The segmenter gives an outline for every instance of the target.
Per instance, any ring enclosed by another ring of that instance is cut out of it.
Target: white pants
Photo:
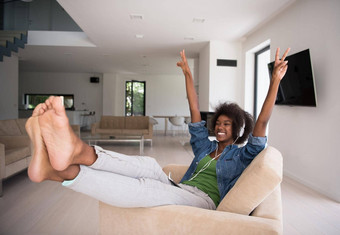
[[[80,171],[77,177],[71,181],[65,181],[63,185],[73,190],[77,191],[114,206],[123,207],[148,207],[173,204],[178,205],[185,205],[198,207],[208,209],[217,209],[211,198],[204,192],[192,186],[180,184],[180,187],[173,186],[164,172],[155,159],[150,157],[132,156],[125,155],[111,151],[105,150],[98,146],[94,146],[98,159],[93,165],[89,166],[80,165]]]

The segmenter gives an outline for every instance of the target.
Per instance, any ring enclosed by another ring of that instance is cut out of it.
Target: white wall
[[[241,87],[242,81],[241,83],[240,74],[241,72],[239,64],[241,57],[241,43],[235,42],[234,44],[233,42],[211,41],[210,44],[210,76],[209,83],[210,81],[209,91],[210,95],[209,100],[210,111],[213,111],[215,106],[220,102],[224,102],[227,101],[239,103],[242,98],[243,94],[241,95],[242,90]],[[237,60],[238,64],[237,67],[223,66],[217,66],[217,59]]]
[[[23,96],[25,93],[48,94],[74,94],[75,108],[77,110],[81,110],[85,109],[96,112],[96,119],[98,121],[103,111],[103,88],[102,75],[95,74],[95,76],[99,77],[100,81],[99,83],[90,83],[90,77],[94,76],[94,73],[69,73],[35,72],[20,72],[19,77],[19,106],[23,100]]]
[[[199,101],[200,111],[209,111],[209,95],[210,90],[209,87],[210,67],[209,68],[210,62],[210,43],[209,43],[200,51],[199,58]]]
[[[200,111],[213,111],[216,106],[221,102],[229,101],[238,103],[243,102],[242,81],[240,78],[241,71],[240,67],[241,53],[241,43],[236,42],[210,41],[208,45],[201,50],[199,60],[199,95]],[[237,60],[238,64],[237,67],[221,66],[217,66],[217,59]]]
[[[118,106],[118,102],[115,101],[119,98],[117,98],[116,89],[116,84],[117,80],[116,78],[116,74],[108,73],[110,74],[105,73],[104,75],[103,73],[103,115],[114,115],[119,112],[114,107]]]
[[[142,81],[146,81],[146,115],[149,116],[190,116],[188,102],[186,95],[184,75],[140,75],[104,74],[104,114],[108,115],[125,116],[125,82],[133,80]],[[164,120],[158,119],[159,124],[156,128],[160,130],[164,129]],[[192,63],[190,66],[193,71],[194,69]]]
[[[11,119],[18,118],[18,81],[18,58],[13,52],[11,57],[4,56],[2,62],[0,62],[0,116],[0,120]]]
[[[338,150],[340,126],[338,122],[340,114],[340,103],[338,98],[340,83],[339,75],[340,71],[339,67],[340,37],[340,2],[335,0],[320,1],[316,0],[298,0],[282,13],[248,37],[243,46],[243,54],[266,39],[271,39],[271,59],[274,60],[275,50],[279,45],[282,49],[292,47],[291,54],[309,48],[311,53],[315,79],[318,104],[317,108],[303,107],[293,107],[275,106],[270,123],[269,144],[277,148],[282,152],[284,160],[284,174],[293,178],[327,195],[335,200],[340,202],[340,159]]]

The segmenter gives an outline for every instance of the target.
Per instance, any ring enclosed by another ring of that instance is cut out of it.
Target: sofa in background
[[[91,135],[101,134],[114,135],[143,135],[144,139],[152,142],[153,130],[153,125],[150,121],[149,116],[102,116],[100,122],[93,123],[91,127]]]
[[[4,195],[3,194],[2,185],[2,181],[7,178],[28,168],[31,158],[31,153],[32,149],[30,140],[25,128],[26,121],[29,119],[25,118],[18,119],[0,120],[0,181],[0,196]],[[80,136],[80,125],[71,125],[72,129],[79,138]]]
[[[282,234],[282,212],[281,189],[280,185],[282,178],[282,158],[281,153],[272,147],[268,147],[260,153],[244,171],[234,186],[228,193],[218,206],[217,210],[210,210],[186,206],[176,205],[171,205],[148,208],[120,208],[108,205],[102,202],[99,203],[100,229],[100,234],[262,234]],[[189,166],[169,165],[163,169],[167,175],[170,170],[173,180],[179,182]]]
[[[0,181],[0,196],[2,196],[2,180],[19,172],[26,169],[30,163],[31,157],[31,151],[30,140],[25,129],[25,124],[28,119],[11,119],[9,120],[0,120]]]

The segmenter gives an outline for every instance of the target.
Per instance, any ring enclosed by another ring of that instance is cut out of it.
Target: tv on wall
[[[275,104],[280,105],[301,106],[305,106],[316,107],[317,103],[315,85],[312,66],[311,58],[309,49],[304,50],[286,57],[286,60],[288,60],[288,68],[286,73],[280,84]],[[268,64],[270,79],[273,71],[274,61]]]

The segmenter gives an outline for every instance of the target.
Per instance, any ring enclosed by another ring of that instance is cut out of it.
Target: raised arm
[[[185,52],[184,50],[180,52],[181,57],[181,61],[177,62],[177,66],[181,68],[185,77],[186,91],[188,99],[191,117],[191,121],[192,123],[199,122],[201,121],[201,117],[199,109],[198,98],[194,87],[194,83],[191,72],[186,59]]]
[[[271,116],[272,112],[275,102],[280,82],[284,76],[287,70],[288,64],[287,66],[288,61],[285,61],[285,59],[290,49],[290,48],[287,49],[280,60],[279,56],[280,52],[280,48],[277,48],[276,53],[274,67],[272,75],[272,77],[266,98],[264,102],[260,113],[254,127],[253,136],[259,136],[263,137],[266,135],[266,131],[267,125]]]

